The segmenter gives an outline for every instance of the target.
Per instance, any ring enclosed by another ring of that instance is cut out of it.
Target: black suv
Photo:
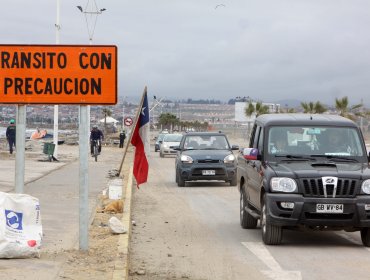
[[[274,245],[281,243],[283,229],[300,227],[304,229],[361,231],[361,238],[364,245],[370,248],[370,180],[369,159],[362,134],[356,124],[350,120],[339,116],[330,115],[288,114],[271,114],[259,116],[256,120],[251,133],[249,148],[242,149],[238,157],[238,188],[240,192],[240,221],[242,228],[255,228],[259,218],[261,224],[262,238],[265,244]]]
[[[206,180],[221,180],[226,182],[230,182],[231,186],[237,186],[236,166],[237,162],[232,150],[239,150],[238,146],[234,145],[231,147],[225,134],[220,132],[191,132],[185,134],[182,138],[179,148],[174,148],[178,151],[175,164],[176,166],[176,181],[179,187],[185,186],[185,181]]]

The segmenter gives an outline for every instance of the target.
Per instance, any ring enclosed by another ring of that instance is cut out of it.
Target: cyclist
[[[101,130],[99,130],[97,125],[93,125],[93,127],[90,134],[90,141],[91,155],[94,156],[94,140],[97,141],[98,147],[98,151],[100,155],[101,152],[101,141],[104,140],[104,136]]]

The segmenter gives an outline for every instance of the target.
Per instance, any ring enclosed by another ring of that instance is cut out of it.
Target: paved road
[[[144,268],[146,272],[146,278],[137,278],[134,274],[130,279],[160,279],[165,276],[186,277],[190,279],[328,279],[369,279],[370,271],[370,250],[362,246],[359,232],[349,233],[343,231],[333,232],[305,232],[285,230],[282,246],[266,246],[262,244],[260,228],[249,230],[242,229],[239,224],[239,194],[236,188],[224,183],[187,183],[185,188],[178,188],[175,182],[174,157],[160,158],[158,154],[153,152],[151,159],[151,170],[148,184],[134,193],[133,208],[133,218],[142,226],[133,232],[132,253],[131,261],[135,262],[131,268],[131,273]]]

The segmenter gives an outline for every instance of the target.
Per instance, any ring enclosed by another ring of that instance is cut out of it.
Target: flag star
[[[146,107],[143,107],[142,110],[141,114],[144,116],[145,116],[145,111]]]

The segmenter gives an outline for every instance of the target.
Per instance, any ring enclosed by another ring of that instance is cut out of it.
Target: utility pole
[[[59,107],[58,105],[54,105],[54,118],[53,137],[53,142],[55,146],[54,153],[54,155],[57,159],[58,153],[58,139],[59,121],[58,117],[59,113]],[[56,26],[56,45],[60,44],[59,32],[61,27],[60,24],[60,0],[57,0],[56,19],[55,28]]]
[[[88,230],[89,226],[88,223],[89,219],[88,206],[88,192],[89,188],[88,179],[88,155],[89,145],[90,111],[90,105],[79,105],[79,145],[80,163],[79,170],[80,170],[79,191],[79,250],[88,251]],[[76,7],[84,14],[87,26],[89,38],[89,45],[92,45],[93,37],[97,20],[97,16],[107,9],[104,8],[99,10],[95,1],[96,0],[88,0],[85,9],[80,6]]]

